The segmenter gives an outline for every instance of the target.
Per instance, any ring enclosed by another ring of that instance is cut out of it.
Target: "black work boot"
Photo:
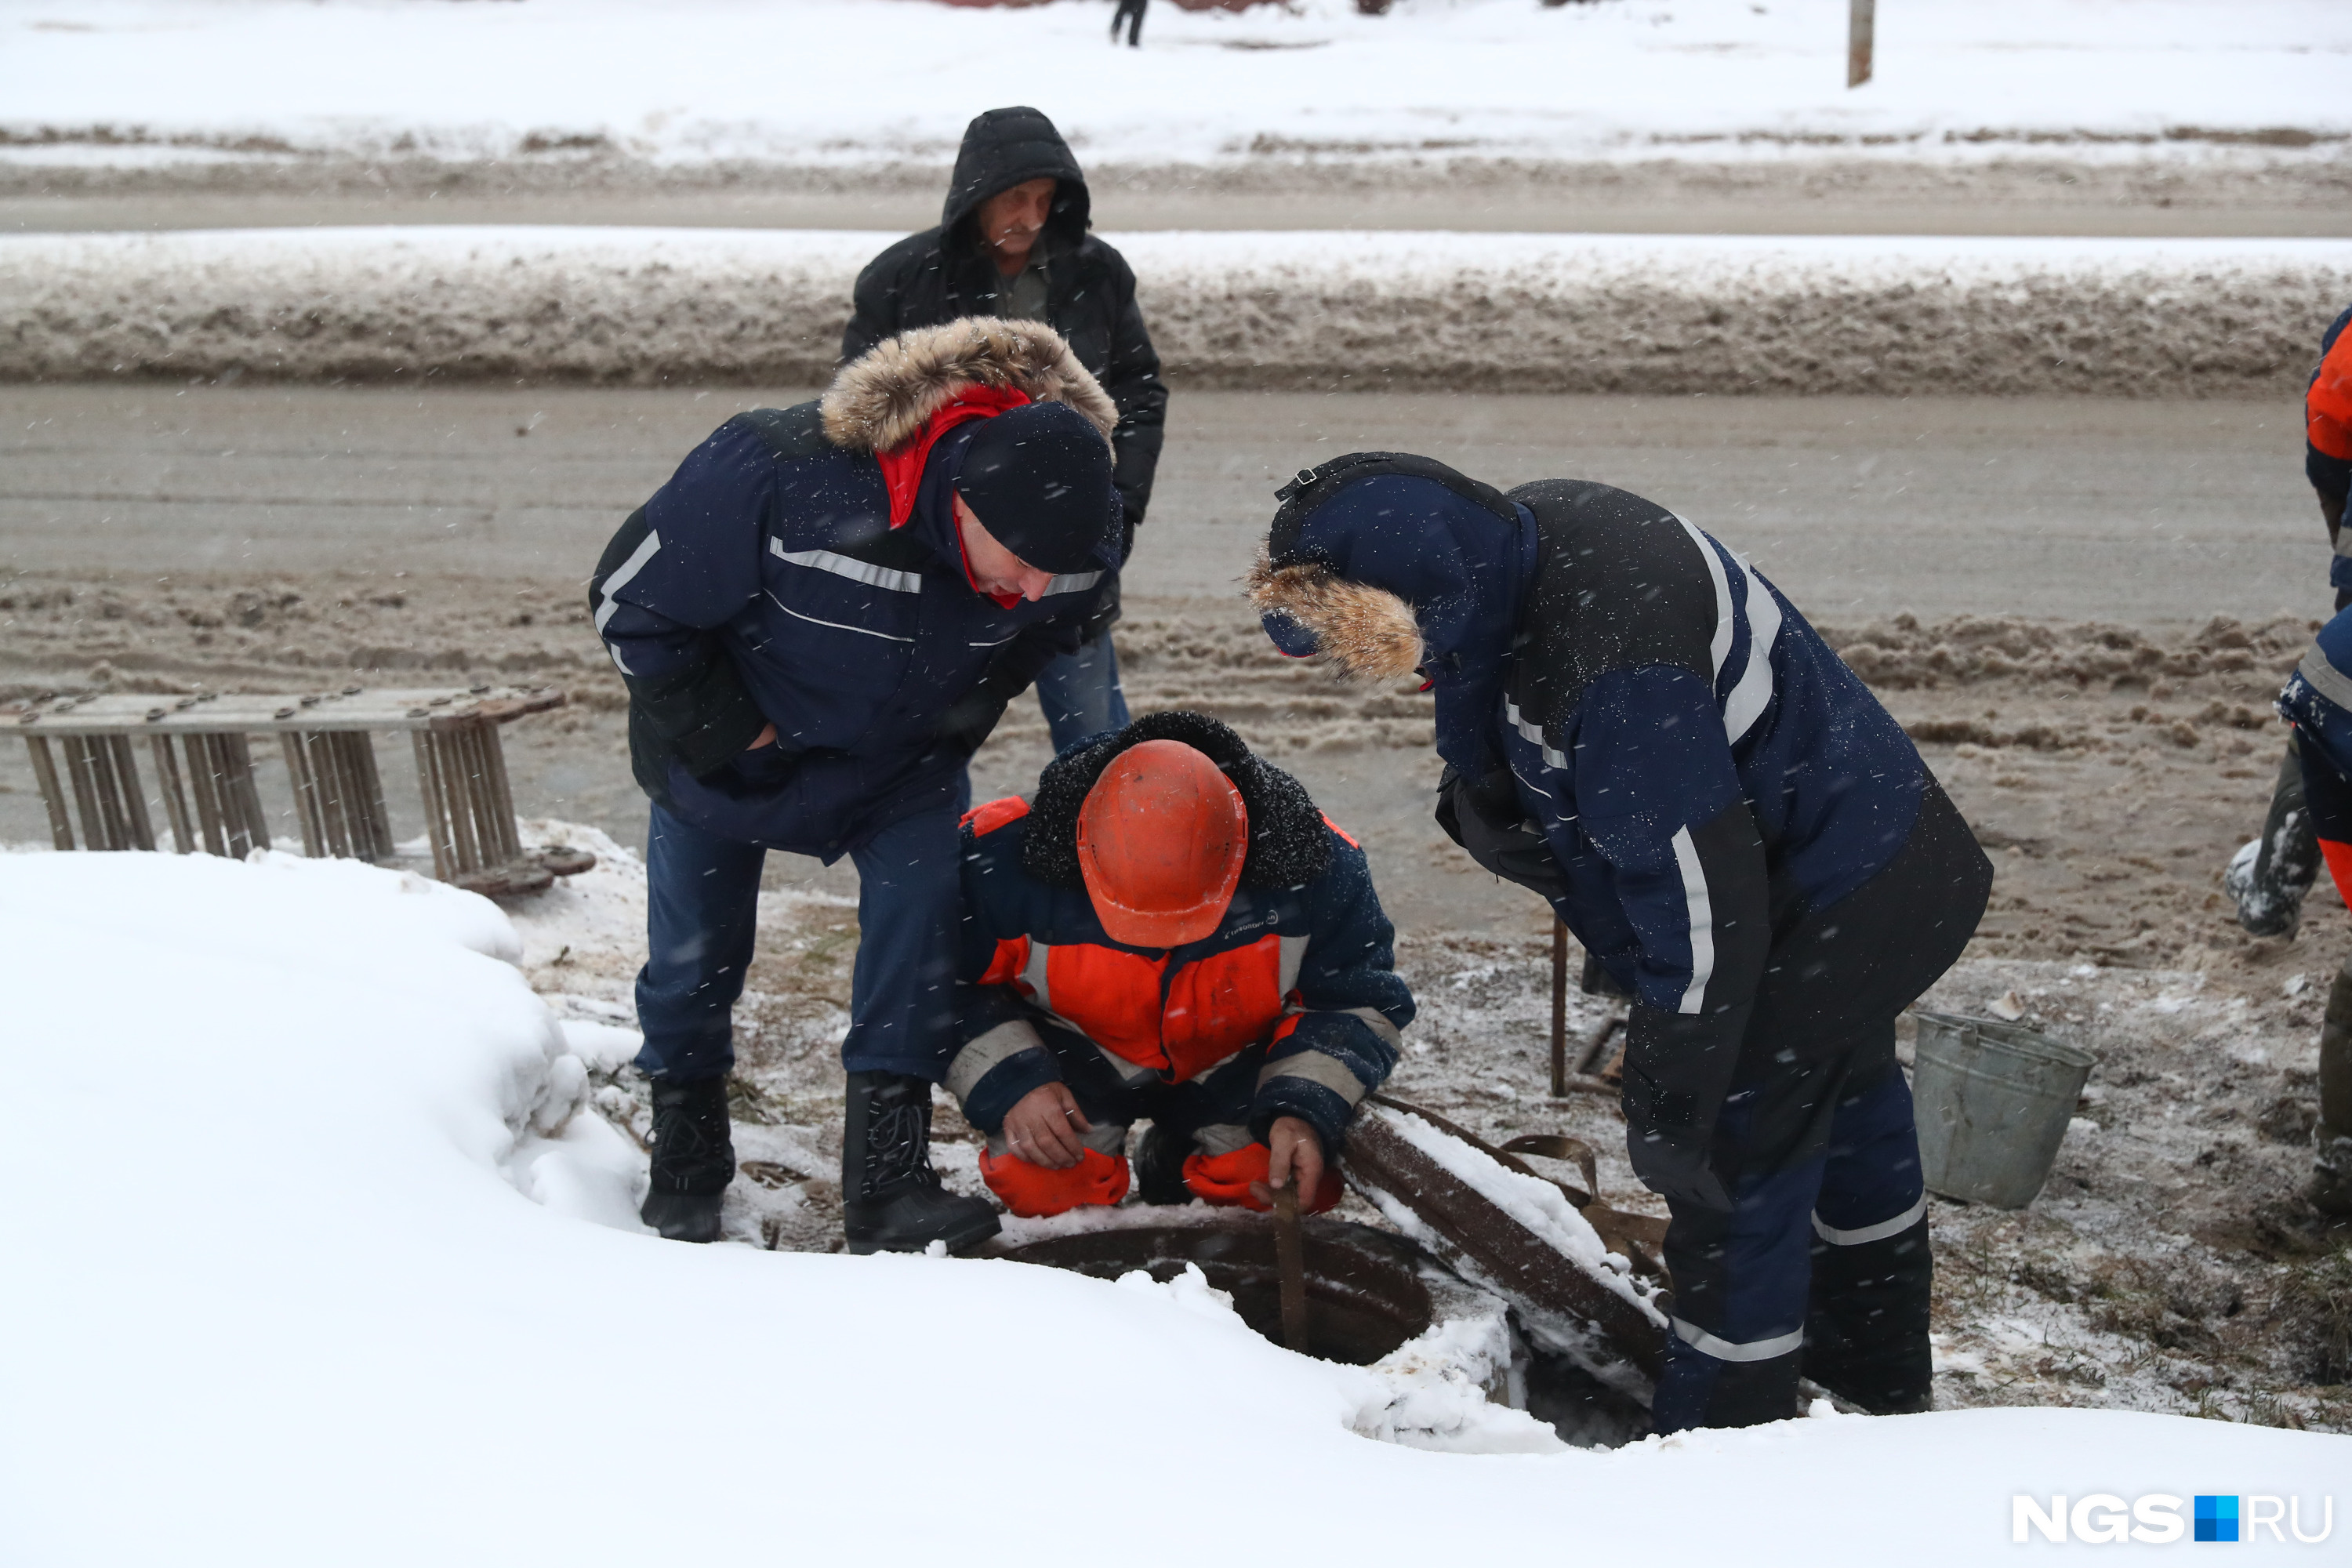
[[[2240,847],[2224,873],[2224,889],[2236,905],[2241,926],[2255,936],[2290,936],[2297,928],[2304,900],[2315,880],[2321,860],[2313,819],[2306,805],[2298,752],[2290,740],[2261,837]]]
[[[1192,1139],[1171,1135],[1156,1121],[1147,1126],[1139,1138],[1133,1166],[1138,1197],[1142,1204],[1159,1205],[1182,1205],[1192,1201],[1194,1194],[1183,1181],[1183,1163],[1190,1151]]]
[[[1874,1415],[1920,1413],[1933,1408],[1932,1355],[1928,1334],[1933,1266],[1927,1219],[1924,1215],[1899,1234],[1857,1244],[1837,1245],[1817,1237],[1811,1250],[1811,1284],[1802,1369],[1806,1377]]]
[[[985,1201],[948,1194],[930,1165],[931,1085],[921,1078],[886,1072],[851,1072],[847,1079],[842,1184],[844,1227],[849,1252],[861,1255],[880,1251],[921,1251],[936,1239],[955,1252],[996,1235],[1001,1226],[996,1213]]]
[[[2315,1132],[2315,1175],[2306,1194],[2314,1206],[2331,1215],[2352,1216],[2352,963],[2348,963],[2334,978],[2323,1023],[2319,1054],[2320,1116]]]
[[[642,1220],[669,1239],[706,1244],[718,1238],[723,1195],[735,1173],[724,1076],[679,1083],[658,1078],[652,1080],[654,1119],[651,1154],[651,1186],[640,1212]]]

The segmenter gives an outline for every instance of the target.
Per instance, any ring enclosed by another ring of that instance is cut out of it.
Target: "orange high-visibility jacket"
[[[1162,952],[1123,947],[1103,932],[1083,886],[1044,880],[1023,853],[1032,834],[1073,831],[1073,824],[1042,820],[1018,797],[987,803],[967,816],[963,838],[966,925],[958,1005],[962,1046],[947,1079],[973,1124],[992,1132],[1021,1097],[1061,1075],[1038,1029],[1059,1026],[1092,1041],[1130,1082],[1183,1083],[1258,1044],[1269,1047],[1247,1123],[1260,1141],[1276,1116],[1297,1115],[1313,1127],[1328,1150],[1338,1150],[1356,1103],[1389,1074],[1415,1009],[1408,988],[1392,969],[1392,929],[1381,909],[1360,847],[1319,816],[1286,775],[1280,775],[1306,816],[1274,834],[1259,819],[1286,806],[1256,802],[1251,858],[1223,924],[1205,941]],[[1280,857],[1308,840],[1318,871],[1301,881],[1281,874]]]

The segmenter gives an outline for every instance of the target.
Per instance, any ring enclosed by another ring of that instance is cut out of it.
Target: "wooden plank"
[[[1343,1159],[1350,1179],[1386,1194],[1416,1213],[1516,1301],[1528,1308],[1593,1327],[1623,1356],[1654,1376],[1664,1357],[1663,1331],[1638,1310],[1405,1138],[1389,1120],[1397,1113],[1380,1106],[1365,1105],[1351,1123]]]

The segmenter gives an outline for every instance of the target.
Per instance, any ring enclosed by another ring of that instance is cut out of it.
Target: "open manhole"
[[[1510,1344],[1508,1368],[1492,1371],[1482,1385],[1488,1399],[1529,1412],[1577,1447],[1613,1447],[1648,1435],[1649,1416],[1643,1402],[1521,1332],[1511,1309],[1500,1297],[1467,1280],[1410,1237],[1352,1223],[1310,1217],[1301,1225],[1311,1354],[1356,1366],[1377,1363],[1439,1323],[1492,1324]],[[1062,1222],[1041,1222],[1060,1233],[1023,1237],[1024,1222],[1012,1222],[1007,1238],[989,1249],[992,1255],[1111,1280],[1140,1269],[1164,1284],[1196,1265],[1212,1287],[1231,1295],[1236,1313],[1261,1336],[1281,1343],[1278,1273],[1272,1227],[1262,1216],[1228,1212],[1181,1220],[1166,1210],[1129,1208],[1096,1214],[1084,1229],[1061,1231]]]
[[[1302,1224],[1311,1353],[1324,1359],[1362,1366],[1377,1362],[1444,1317],[1459,1315],[1491,1300],[1443,1271],[1442,1267],[1404,1238],[1351,1223],[1310,1218]],[[1211,1224],[1146,1223],[1117,1226],[1010,1245],[996,1255],[1111,1280],[1140,1268],[1163,1284],[1196,1264],[1213,1288],[1228,1293],[1244,1322],[1266,1338],[1280,1342],[1279,1280],[1272,1227],[1255,1217]]]

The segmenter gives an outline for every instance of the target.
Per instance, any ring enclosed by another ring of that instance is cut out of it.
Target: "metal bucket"
[[[1990,1019],[1917,1012],[1914,1094],[1924,1181],[1927,1188],[1943,1195],[2005,1209],[2023,1208],[2036,1197],[2045,1182],[2095,1057],[2020,1026]]]

